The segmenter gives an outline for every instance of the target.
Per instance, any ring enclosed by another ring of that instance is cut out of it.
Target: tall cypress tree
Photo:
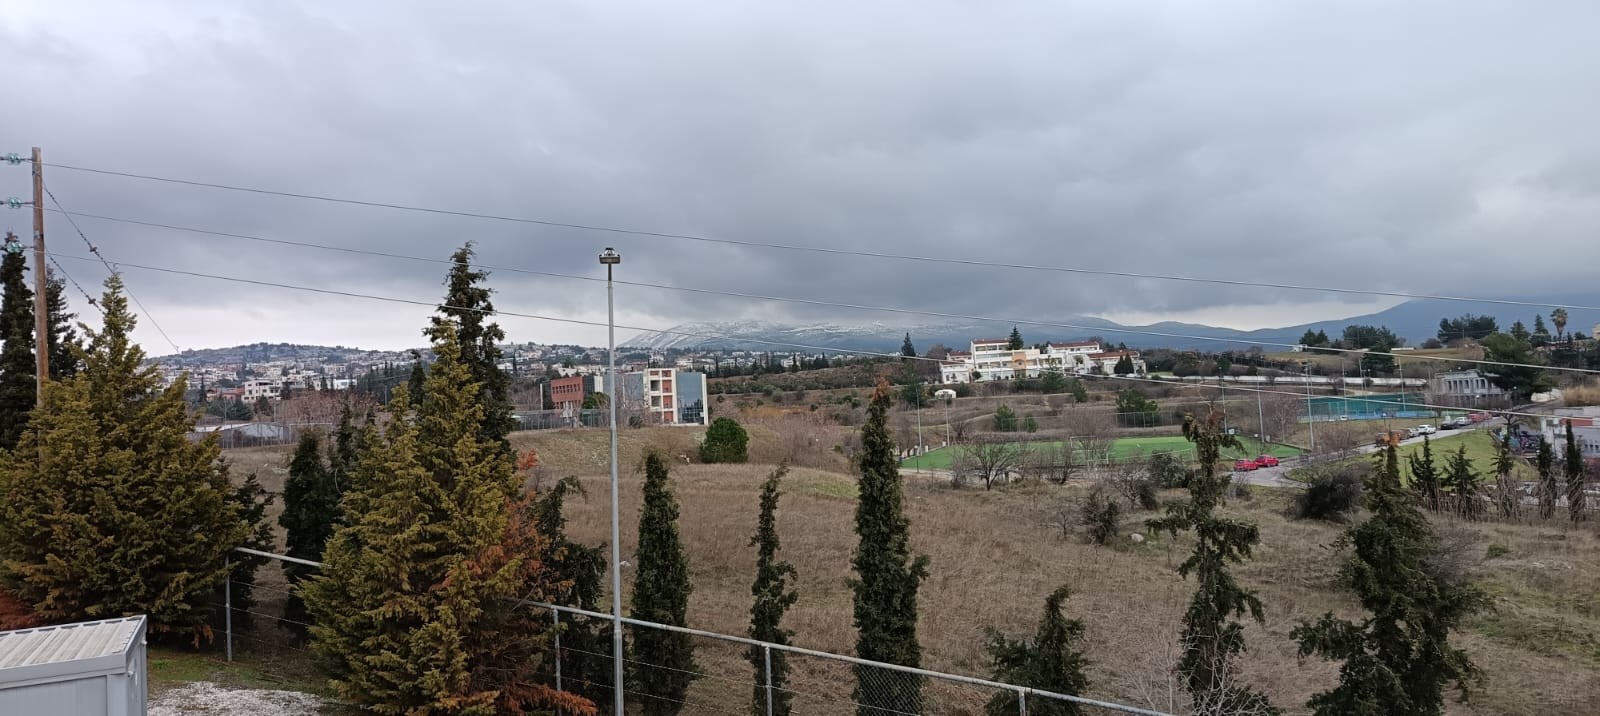
[[[791,632],[781,625],[783,615],[797,600],[797,594],[792,587],[797,573],[792,565],[777,558],[780,542],[776,526],[776,512],[780,495],[780,481],[788,472],[787,464],[781,464],[768,477],[761,490],[757,530],[750,543],[758,549],[756,575],[751,588],[752,596],[750,639],[777,644],[788,644]],[[789,716],[793,693],[785,689],[789,669],[785,652],[773,650],[770,654],[771,674],[767,674],[767,654],[762,648],[751,646],[747,655],[754,669],[752,716]],[[765,686],[769,682],[774,690],[771,712],[766,709]]]
[[[917,356],[916,350],[910,338],[909,333],[906,333],[904,339],[901,349],[902,362],[909,358],[913,358]]]
[[[50,380],[63,380],[75,374],[79,366],[78,357],[74,350],[82,348],[74,326],[76,315],[68,310],[64,292],[64,282],[52,271],[47,271],[46,306],[49,328],[49,339],[48,353]]]
[[[1538,496],[1540,517],[1547,520],[1553,517],[1556,506],[1562,492],[1562,488],[1558,481],[1554,471],[1553,458],[1553,451],[1549,442],[1541,434],[1537,455],[1536,464],[1539,477],[1539,487]]]
[[[420,352],[413,350],[411,352],[413,360],[408,384],[408,388],[413,408],[420,406],[424,393],[424,386],[426,375],[426,370]]]
[[[424,333],[433,335],[448,325],[457,337],[462,359],[482,395],[483,414],[479,419],[480,427],[479,434],[483,439],[501,444],[501,450],[510,456],[509,434],[515,427],[509,396],[509,377],[498,367],[503,354],[497,344],[506,337],[499,325],[488,320],[496,312],[491,301],[492,289],[479,285],[488,277],[488,272],[474,269],[471,262],[475,254],[472,242],[468,242],[452,255],[452,266],[446,281],[447,291],[430,328]]]
[[[545,550],[526,501],[515,499],[520,481],[503,446],[478,435],[484,408],[454,332],[444,323],[434,333],[437,359],[428,375],[422,407],[411,415],[405,386],[397,387],[389,408],[392,417],[381,436],[372,433],[341,505],[345,515],[326,545],[322,573],[302,582],[301,593],[312,616],[312,641],[340,697],[382,713],[516,713],[525,706],[556,703],[563,697],[536,682],[548,652],[549,623],[516,606],[517,599],[547,600],[564,590],[537,558]]]
[[[45,620],[63,621],[141,613],[150,615],[154,633],[168,633],[197,643],[210,638],[211,595],[225,582],[225,557],[249,540],[254,528],[244,516],[214,437],[195,443],[186,438],[193,426],[182,379],[164,388],[154,367],[143,365],[145,354],[130,338],[136,321],[128,311],[119,275],[106,280],[103,329],[89,332],[83,369],[67,381],[47,383],[43,400],[16,450],[0,456],[0,580]]]
[[[1446,467],[1445,484],[1451,495],[1457,515],[1467,520],[1475,520],[1482,514],[1484,507],[1478,498],[1479,494],[1478,476],[1474,469],[1471,459],[1466,454],[1466,445],[1461,445],[1456,453],[1449,456]]]
[[[1520,515],[1522,496],[1514,477],[1513,472],[1516,463],[1511,444],[1512,437],[1510,431],[1506,431],[1497,445],[1495,462],[1496,484],[1496,505],[1501,519],[1516,520]]]
[[[1259,538],[1257,525],[1215,515],[1231,477],[1216,475],[1221,447],[1239,448],[1238,440],[1224,431],[1221,412],[1213,411],[1201,420],[1185,415],[1183,434],[1195,446],[1201,468],[1190,482],[1190,502],[1168,505],[1165,516],[1147,523],[1152,530],[1167,532],[1175,537],[1181,530],[1194,532],[1195,550],[1177,571],[1186,578],[1194,574],[1198,586],[1183,620],[1182,653],[1177,669],[1185,678],[1196,714],[1267,714],[1276,712],[1262,693],[1237,684],[1237,657],[1245,650],[1243,627],[1235,618],[1248,613],[1259,623],[1263,621],[1262,604],[1255,594],[1236,582],[1227,565],[1248,559]]]
[[[1008,349],[1013,350],[1021,350],[1024,346],[1024,342],[1022,337],[1018,328],[1014,325],[1008,339]]]
[[[339,503],[341,492],[332,473],[323,460],[321,442],[315,433],[309,431],[303,434],[288,465],[288,478],[284,487],[284,509],[277,522],[286,530],[287,556],[320,562],[327,541],[339,521]],[[311,618],[298,592],[291,594],[286,602],[284,613],[286,627],[302,639],[306,636],[306,625]],[[283,570],[293,590],[306,577],[315,573],[314,568],[284,562]]]
[[[852,563],[857,577],[849,582],[854,592],[854,623],[857,629],[856,656],[863,659],[919,668],[921,651],[917,638],[917,595],[921,582],[927,577],[928,559],[925,555],[911,556],[908,521],[904,513],[902,483],[894,444],[887,421],[891,393],[888,381],[880,379],[871,399],[866,421],[861,430],[859,497],[856,512],[856,530],[859,540]],[[922,678],[911,674],[857,665],[853,699],[858,705],[857,716],[874,716],[887,712],[920,713],[922,706]]]
[[[16,446],[28,422],[28,414],[33,408],[36,400],[34,314],[32,308],[33,292],[28,289],[25,275],[26,263],[22,254],[6,252],[0,264],[0,333],[0,448],[10,449]]]
[[[1443,500],[1440,474],[1431,450],[1431,439],[1425,435],[1420,457],[1416,452],[1408,456],[1411,476],[1411,488],[1418,494],[1421,504],[1428,510],[1435,512],[1440,510]]]
[[[1315,655],[1343,662],[1337,687],[1312,697],[1308,705],[1320,716],[1362,715],[1431,716],[1441,713],[1444,686],[1453,682],[1463,698],[1480,674],[1462,650],[1450,647],[1449,634],[1470,614],[1488,604],[1485,595],[1469,585],[1460,584],[1433,568],[1430,561],[1438,546],[1430,523],[1400,486],[1396,449],[1390,445],[1366,481],[1363,498],[1371,517],[1351,529],[1343,540],[1353,552],[1341,569],[1341,580],[1355,592],[1370,616],[1360,621],[1341,620],[1328,613],[1315,623],[1303,623],[1290,634],[1299,643],[1301,656]]]
[[[1587,519],[1584,488],[1585,484],[1584,467],[1582,453],[1575,440],[1573,425],[1571,421],[1565,421],[1565,441],[1564,462],[1566,482],[1566,494],[1570,520],[1575,523]]]
[[[686,626],[687,608],[691,587],[688,562],[677,527],[678,506],[668,484],[669,472],[666,462],[657,451],[646,455],[642,507],[639,523],[639,540],[636,561],[637,570],[632,592],[630,616],[634,619],[676,626]],[[643,695],[642,713],[646,716],[673,716],[683,710],[685,695],[694,675],[693,644],[690,635],[651,628],[635,628],[632,646],[631,665],[634,688]]]
[[[1062,585],[1047,597],[1043,616],[1032,641],[1009,641],[997,632],[990,630],[988,650],[994,663],[994,678],[998,681],[1068,695],[1079,695],[1088,689],[1089,682],[1085,670],[1089,664],[1081,651],[1085,628],[1082,620],[1065,618],[1061,607],[1070,594],[1070,590]],[[1077,716],[1083,712],[1079,703],[1042,699],[1029,699],[1027,713],[1031,716]],[[1007,691],[996,695],[986,704],[986,712],[992,716],[1009,716],[1020,712],[1017,694]]]

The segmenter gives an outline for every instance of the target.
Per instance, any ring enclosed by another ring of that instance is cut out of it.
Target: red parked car
[[[1234,464],[1234,470],[1240,472],[1253,471],[1259,468],[1255,461],[1246,459],[1237,459]]]
[[[1280,462],[1279,459],[1274,456],[1265,454],[1259,456],[1255,461],[1257,468],[1275,467],[1279,466]]]

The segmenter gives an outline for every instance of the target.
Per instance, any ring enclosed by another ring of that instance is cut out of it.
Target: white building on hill
[[[1059,370],[1064,373],[1080,375],[1093,374],[1113,375],[1117,362],[1124,358],[1132,359],[1135,374],[1142,375],[1146,372],[1145,363],[1136,351],[1102,351],[1099,343],[1092,341],[1068,343],[1046,343],[1043,349],[1028,348],[1011,349],[1007,339],[978,339],[971,341],[969,352],[952,351],[941,365],[941,381],[946,384],[995,381],[1038,377],[1047,370]]]

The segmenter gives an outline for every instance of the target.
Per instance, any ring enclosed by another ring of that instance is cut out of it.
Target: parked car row
[[[1279,459],[1274,456],[1263,454],[1254,459],[1243,458],[1236,460],[1234,464],[1234,471],[1239,472],[1246,472],[1268,467],[1277,467],[1280,463]]]

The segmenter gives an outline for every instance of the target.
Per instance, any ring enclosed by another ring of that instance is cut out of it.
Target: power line
[[[123,262],[116,262],[122,267],[187,276],[346,297],[464,311],[594,327],[608,327],[606,322],[550,316],[530,313],[436,304],[431,301],[383,296],[350,291],[305,286]],[[832,353],[922,361],[943,364],[942,360],[916,356],[903,356],[898,353],[871,351],[846,351],[838,348],[768,340],[736,337],[719,334],[671,329],[662,329],[616,324],[620,329],[712,339],[729,339],[777,347],[794,348]],[[1171,388],[1217,389],[1213,386],[1130,376],[1096,376],[1102,379],[1157,384]],[[1409,401],[1386,401],[1363,397],[1358,399],[1372,404],[1447,410],[1464,410],[1459,406],[1438,405]],[[1230,390],[1239,392],[1289,396],[1299,400],[1307,398],[1304,393],[1229,386]],[[1543,418],[1543,414],[1508,411],[1493,411],[1500,414]],[[94,262],[91,258],[57,253],[58,258]]]
[[[1114,333],[1249,346],[1295,348],[1298,344],[1284,342],[1205,336],[1139,329],[1097,326],[992,316],[985,316],[779,296],[707,288],[678,286],[649,282],[617,280],[616,284],[665,290],[825,307],[830,307],[983,322],[1085,331],[1091,334]],[[334,246],[317,243],[210,230],[79,212],[77,216],[134,225],[282,245],[437,264],[452,264],[450,259],[434,259],[390,252]],[[1551,366],[1428,355],[1404,355],[1389,353],[1397,360],[1419,360],[1455,364],[1537,368],[1587,374],[1600,374],[1600,370],[1572,367]],[[596,282],[605,282],[600,277],[473,263],[474,268],[556,278]],[[1370,355],[1370,351],[1346,348],[1317,347],[1317,350],[1357,356]]]
[[[1594,306],[1366,289],[1357,289],[1260,281],[1253,281],[991,261],[961,258],[928,256],[710,237],[690,234],[634,229],[524,217],[517,217],[427,206],[363,200],[315,194],[265,189],[62,164],[50,163],[50,167],[110,176],[305,200],[451,216],[652,238],[680,240],[755,248],[946,264],[1198,283],[1412,299],[1423,299],[1543,308],[1564,308],[1572,310],[1600,310],[1600,306]]]
[[[56,260],[53,254],[48,257],[55,270],[60,272],[62,276],[76,288],[79,293],[83,295],[87,303],[103,313],[103,308],[100,307],[97,299],[87,292]]]
[[[74,219],[72,213],[67,211],[49,188],[41,182],[45,189],[46,193],[59,212],[66,217],[69,223],[88,248],[91,254],[98,258],[110,275],[118,273],[115,267],[100,254],[98,249],[87,237]],[[181,353],[181,348],[174,342],[144,305],[128,286],[124,285],[124,291],[135,304],[143,315],[175,351]],[[102,309],[94,299],[90,298],[90,304]],[[84,292],[80,285],[79,290]]]

